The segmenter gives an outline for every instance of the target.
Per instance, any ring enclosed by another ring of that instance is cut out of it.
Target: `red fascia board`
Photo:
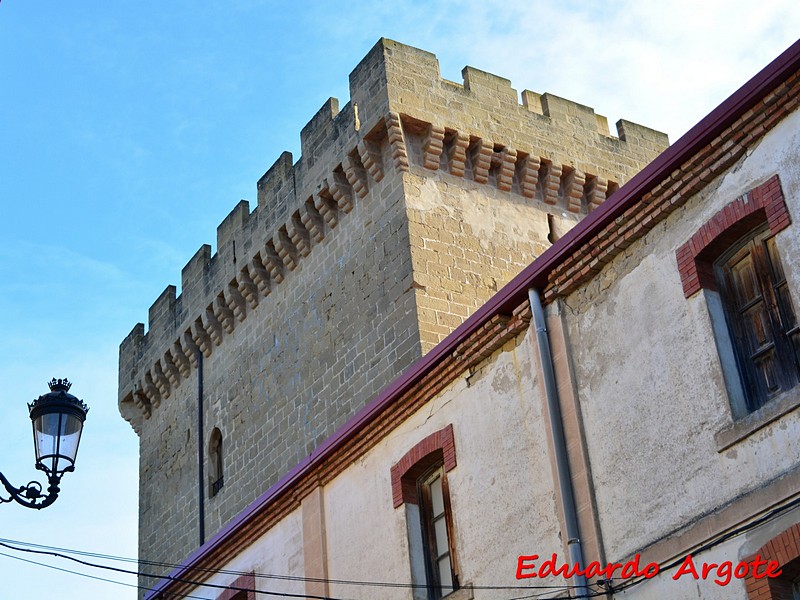
[[[800,68],[800,40],[798,40],[733,94],[549,248],[426,355],[415,362],[376,397],[361,409],[308,456],[289,471],[185,561],[144,597],[149,600],[169,586],[169,576],[177,578],[230,538],[303,476],[358,433],[375,418],[415,385],[470,335],[496,314],[509,315],[526,300],[528,288],[543,289],[547,284],[550,272],[579,249],[595,235],[694,155],[754,105],[770,91]]]

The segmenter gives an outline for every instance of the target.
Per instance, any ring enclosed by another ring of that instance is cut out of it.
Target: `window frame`
[[[726,322],[738,368],[738,373],[743,391],[743,410],[749,413],[754,412],[800,383],[800,362],[798,358],[797,343],[791,337],[800,335],[800,329],[790,293],[780,294],[779,288],[789,289],[774,236],[767,226],[763,225],[746,235],[719,257],[713,265],[718,284]],[[754,277],[750,282],[755,288],[756,295],[750,298],[741,298],[741,284],[737,284],[735,268],[742,264],[745,260],[749,260]],[[758,348],[752,348],[753,341],[748,333],[747,318],[743,313],[753,313],[757,311],[767,317],[760,322],[764,330],[765,342]],[[760,374],[755,366],[771,353],[774,354],[774,378],[777,385],[773,390]]]
[[[776,174],[728,204],[709,219],[675,252],[684,295],[688,299],[702,290],[706,301],[734,422],[731,431],[718,432],[718,450],[721,451],[795,407],[800,399],[797,385],[791,386],[792,393],[785,390],[755,410],[751,407],[761,404],[747,398],[747,385],[739,371],[741,359],[737,357],[735,334],[729,326],[729,308],[725,308],[725,289],[721,290],[716,265],[720,258],[736,253],[736,248],[761,233],[772,239],[792,223],[782,191],[779,178]]]
[[[208,455],[209,467],[209,476],[208,481],[209,485],[208,494],[209,498],[213,498],[220,493],[224,485],[224,440],[220,429],[215,427],[212,431],[209,437]]]
[[[417,481],[418,495],[426,572],[428,588],[428,595],[431,600],[438,600],[447,596],[459,588],[453,543],[452,509],[450,504],[449,489],[443,463],[439,462],[428,469]],[[441,512],[437,512],[432,490],[432,484],[438,479],[441,483]],[[442,551],[437,540],[436,526],[437,522],[444,522],[446,541],[446,549]],[[445,586],[442,581],[440,562],[447,558],[450,581],[450,585]]]
[[[414,600],[438,600],[449,596],[460,589],[460,573],[455,545],[456,533],[447,475],[457,465],[452,424],[443,429],[435,432],[418,443],[401,458],[391,469],[392,492],[395,509],[405,505],[411,578],[414,585]],[[441,478],[443,515],[437,512],[431,519],[433,511],[430,496],[425,487],[437,478]],[[449,558],[452,586],[444,595],[438,572],[438,563],[446,554]],[[447,539],[447,553],[437,552],[433,521],[443,517]]]

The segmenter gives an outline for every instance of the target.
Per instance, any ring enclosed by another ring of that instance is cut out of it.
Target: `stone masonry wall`
[[[664,135],[624,121],[618,124],[619,138],[610,136],[604,119],[586,107],[552,96],[523,92],[521,106],[507,80],[466,67],[463,85],[440,79],[435,55],[382,39],[350,75],[351,101],[340,110],[336,99],[329,99],[301,132],[302,157],[296,162],[285,152],[258,182],[258,207],[250,213],[248,202],[240,202],[218,228],[216,254],[204,244],[182,271],[182,294],[169,285],[150,309],[148,331],[139,323],[120,346],[119,410],[140,436],[140,558],[168,562],[182,561],[198,544],[197,421],[198,353],[202,353],[206,438],[216,426],[223,434],[224,488],[212,497],[206,480],[206,535],[211,536],[314,448],[388,383],[454,328],[570,226],[596,206],[667,144]]]
[[[409,169],[404,181],[422,351],[431,349],[570,228],[665,149],[668,142],[665,134],[624,120],[617,122],[618,137],[611,136],[606,118],[594,113],[593,109],[553,95],[522,91],[522,105],[509,80],[469,67],[463,68],[463,85],[440,78],[436,57],[430,53],[385,41],[389,102],[402,126]]]

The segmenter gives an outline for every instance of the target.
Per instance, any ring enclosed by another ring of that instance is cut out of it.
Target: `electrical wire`
[[[800,505],[800,496],[781,506],[777,507],[757,518],[727,532],[703,544],[687,554],[698,554],[704,552],[757,527],[779,517],[784,513]],[[548,600],[569,600],[573,598],[593,598],[622,592],[649,580],[645,578],[638,578],[599,592],[574,596],[562,596]],[[666,564],[662,563],[658,565],[659,569],[658,573],[661,574],[681,564],[685,560],[685,556],[676,559]],[[508,600],[526,600],[527,597],[521,597]]]
[[[20,548],[1,542],[0,546],[18,551],[44,555],[48,555],[69,560],[83,565],[112,571],[118,573],[171,581],[178,583],[185,583],[199,587],[208,587],[216,589],[251,592],[264,595],[288,598],[308,598],[314,600],[345,600],[347,599],[325,596],[321,596],[304,593],[298,594],[265,590],[258,590],[229,585],[223,585],[197,581],[171,576],[161,576],[150,573],[97,564],[59,553],[27,548]],[[137,586],[152,592],[152,588]]]
[[[83,551],[60,548],[0,538],[0,546],[16,551],[52,556],[72,561],[87,566],[125,574],[152,578],[203,587],[251,592],[259,594],[289,598],[310,598],[316,600],[345,600],[335,597],[251,589],[196,581],[169,575],[161,576],[136,570],[132,570],[89,562],[69,555],[73,554],[123,562],[133,562],[151,566],[180,567],[176,564],[151,561],[139,561],[135,559]],[[623,591],[643,583],[647,579],[639,578],[610,589],[575,596],[569,593],[575,586],[566,585],[556,586],[468,586],[474,589],[491,590],[548,590],[545,594],[568,592],[568,596],[551,596],[546,600],[568,600],[578,598],[593,598]],[[800,496],[782,506],[777,507],[757,518],[709,541],[693,550],[695,554],[701,553],[776,518],[800,504]],[[254,577],[292,581],[313,582],[378,587],[413,588],[427,588],[425,585],[372,581],[343,580],[257,573]],[[152,590],[152,588],[115,581],[45,564],[4,553],[0,555],[30,563],[98,580],[141,589]],[[197,571],[212,574],[242,575],[246,572],[220,569],[197,569]],[[670,570],[683,562],[686,558],[678,558],[666,564],[659,564],[659,573]],[[544,599],[541,593],[516,597],[508,600],[521,600]],[[182,597],[203,599],[183,593]],[[589,586],[598,587],[598,582]]]
[[[698,547],[692,552],[687,554],[699,554],[751,530],[778,517],[799,505],[800,505],[800,497],[799,497],[781,506],[775,508],[761,516],[753,520],[715,538]],[[613,589],[614,593],[629,589],[647,580],[645,579],[637,579],[623,584]],[[685,557],[678,558],[665,565],[659,565],[659,573],[670,570],[685,561]]]
[[[318,596],[305,593],[301,594],[252,589],[228,585],[221,585],[170,576],[158,576],[153,574],[93,563],[52,551],[18,547],[0,540],[0,546],[18,551],[52,556],[69,560],[87,566],[114,571],[120,573],[173,581],[177,583],[184,583],[195,586],[238,591],[244,591],[266,595],[293,598],[310,598],[316,600],[346,600],[342,598],[327,596]],[[476,589],[490,589],[501,590],[505,589],[548,590],[547,594],[557,593],[569,590],[572,586],[562,584],[558,586],[467,586]],[[398,584],[384,582],[355,582],[362,585],[376,585],[380,587],[415,587],[428,588],[424,585]],[[313,578],[291,577],[292,580],[319,581],[333,583],[338,580]],[[119,559],[130,563],[131,559],[94,553],[81,552],[81,554],[91,554],[101,556],[110,560]],[[214,570],[209,570],[215,573],[243,574],[243,572],[234,571]],[[58,569],[70,573],[92,577],[87,575],[65,569]],[[132,586],[151,591],[153,588],[146,586]],[[49,548],[43,545],[27,543],[38,548]],[[183,597],[200,598],[187,594],[179,594]],[[23,560],[19,557],[0,553],[2,555]],[[531,595],[524,598],[542,598],[537,595]],[[26,561],[45,566],[52,566],[32,561]],[[121,583],[111,580],[107,581],[114,583]],[[290,576],[274,576],[282,578]]]
[[[174,568],[182,566],[172,563],[142,560],[77,550],[56,547],[15,540],[0,538],[0,546],[19,551],[54,556],[77,562],[84,565],[99,568],[104,568],[126,573],[139,573],[131,571],[84,561],[68,555],[73,554],[123,562],[145,564],[149,566],[170,567]],[[391,582],[317,578],[311,577],[246,572],[234,570],[203,568],[195,568],[197,572],[212,574],[225,574],[237,576],[251,574],[258,578],[292,581],[373,587],[402,588],[428,588],[426,584],[416,584]],[[557,586],[533,586],[517,585],[513,586],[491,585],[479,585],[469,586],[473,589],[490,590],[528,590],[537,589],[560,590],[576,587],[562,584]],[[30,548],[22,548],[18,546],[27,546]]]
[[[2,556],[23,562],[43,567],[62,572],[112,584],[140,589],[149,590],[149,586],[143,586],[119,581],[83,573],[28,559],[1,552],[0,556]],[[180,594],[181,597],[197,600],[212,600],[212,599],[186,594]]]

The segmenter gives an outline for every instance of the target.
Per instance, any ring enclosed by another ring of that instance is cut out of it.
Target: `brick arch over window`
[[[800,575],[800,522],[792,526],[766,543],[752,556],[744,560],[749,561],[754,560],[756,555],[767,561],[777,560],[782,570],[782,574],[776,578],[763,578],[756,580],[751,572],[745,581],[748,598],[752,600],[793,600],[793,583]]]
[[[717,213],[707,222],[677,251],[676,256],[685,297],[689,298],[703,288],[717,290],[712,264],[721,252],[734,243],[745,234],[762,224],[766,223],[773,235],[788,227],[791,221],[777,174],[767,181],[741,196]]]
[[[255,577],[254,573],[247,573],[239,577],[230,584],[230,588],[222,592],[217,598],[217,600],[256,600],[255,583]]]
[[[407,452],[391,469],[391,477],[394,508],[397,508],[406,502],[417,504],[417,479],[429,468],[433,465],[439,463],[443,464],[446,473],[456,467],[456,457],[453,430],[452,424],[426,437]]]

